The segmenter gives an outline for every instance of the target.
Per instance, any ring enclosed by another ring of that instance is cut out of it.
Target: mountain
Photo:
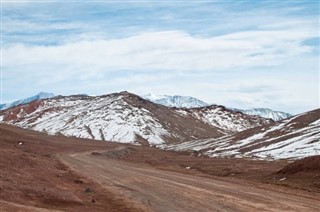
[[[292,115],[291,114],[279,111],[274,111],[270,109],[266,108],[253,108],[255,109],[248,110],[234,109],[238,111],[239,111],[248,115],[258,115],[258,116],[274,120],[275,121],[279,121],[288,118],[292,117]]]
[[[218,138],[190,141],[164,147],[163,148],[179,151],[198,151],[203,154],[213,157],[247,157],[263,159],[295,159],[320,154],[320,109],[294,116],[289,119],[287,119],[271,124],[246,130],[232,135],[228,135]]]
[[[112,94],[100,96],[87,96],[83,95],[63,96],[58,96],[53,98],[34,101],[26,104],[0,111],[0,122],[1,122],[52,134],[59,134],[99,140],[113,141],[127,143],[135,143],[155,145],[173,143],[180,141],[218,137],[240,130],[246,129],[270,123],[270,121],[259,117],[254,117],[230,110],[217,106],[205,108],[192,109],[182,108],[184,109],[171,108],[156,104],[128,92],[121,92]]]
[[[209,104],[202,101],[196,98],[188,96],[180,96],[176,95],[172,96],[166,95],[160,95],[148,94],[141,97],[155,103],[163,105],[168,107],[187,108],[195,108],[209,106]],[[266,108],[254,108],[249,110],[237,109],[233,109],[233,110],[242,112],[243,113],[249,115],[256,115],[267,119],[271,119],[275,121],[279,121],[293,116],[291,114],[279,111],[274,111],[270,109]]]
[[[159,96],[152,94],[148,94],[141,97],[143,98],[153,102],[157,104],[160,104],[169,107],[174,107],[183,108],[181,107],[190,108],[194,108],[199,107],[208,106],[208,104],[196,98],[188,96],[182,96],[176,95],[172,96],[166,95],[159,95]]]
[[[0,105],[0,110],[2,110],[13,107],[19,105],[28,103],[32,101],[42,99],[51,98],[55,96],[53,93],[40,92],[40,93],[31,97],[15,101],[11,103],[1,104]]]
[[[234,111],[226,108],[226,107],[219,105],[210,105],[210,106],[195,108],[179,108],[173,109],[183,115],[195,118],[200,120],[206,123],[219,128],[224,129],[224,133],[227,132],[228,134],[238,132],[258,126],[265,125],[274,122],[270,119],[265,119],[258,116],[253,116],[244,114],[240,112]]]

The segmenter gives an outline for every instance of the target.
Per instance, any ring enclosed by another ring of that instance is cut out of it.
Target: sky
[[[320,107],[319,44],[319,3],[314,1],[137,1],[12,1],[1,0],[1,103],[9,102],[34,95],[42,91],[63,95],[79,94],[100,95],[116,92],[127,91],[140,95],[151,93],[160,94],[193,96],[211,104],[220,104],[229,107],[246,109],[264,107],[296,114]]]

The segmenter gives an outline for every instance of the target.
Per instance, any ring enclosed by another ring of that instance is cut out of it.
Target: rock
[[[83,181],[80,179],[76,179],[78,180],[74,180],[74,183],[79,184],[83,184]]]
[[[85,193],[90,193],[94,191],[90,188],[86,188],[85,191]]]

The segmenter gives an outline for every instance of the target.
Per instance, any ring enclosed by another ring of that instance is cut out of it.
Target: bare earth
[[[263,211],[320,211],[320,196],[301,192],[290,192],[277,188],[279,187],[265,185],[253,186],[241,180],[234,180],[212,179],[156,169],[150,166],[109,159],[88,153],[77,153],[70,155],[64,155],[60,158],[74,170],[96,182],[110,191],[120,194],[125,197],[133,200],[144,207],[142,208],[147,211]]]
[[[182,153],[163,151],[149,147],[143,147],[59,136],[50,136],[40,133],[0,124],[0,212],[13,211],[73,211],[77,212],[100,211],[227,211],[320,211],[320,156],[288,164],[288,161],[259,161],[240,159],[225,159],[198,157],[193,156],[188,153]]]

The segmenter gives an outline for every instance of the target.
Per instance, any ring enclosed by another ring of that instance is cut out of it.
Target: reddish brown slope
[[[27,205],[41,208],[60,209],[71,211],[137,211],[134,205],[127,201],[117,197],[113,194],[105,190],[101,189],[98,185],[80,177],[71,171],[57,159],[56,154],[60,154],[97,149],[103,149],[114,148],[114,146],[105,142],[100,142],[60,137],[51,137],[46,135],[1,124],[0,127],[0,195],[0,211],[29,211],[34,211],[35,209],[29,209],[15,204]],[[85,188],[91,188],[93,192],[86,193]]]

